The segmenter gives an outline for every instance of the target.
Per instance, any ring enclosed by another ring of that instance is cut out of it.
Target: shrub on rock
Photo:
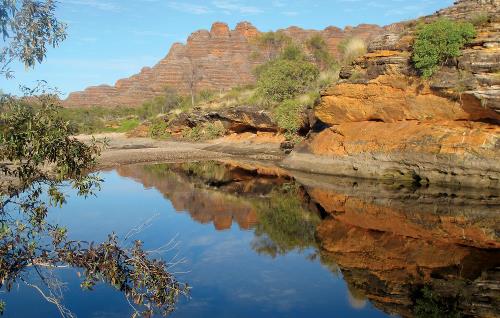
[[[314,64],[302,59],[295,60],[279,59],[269,63],[266,68],[262,69],[259,75],[257,86],[258,91],[266,99],[275,102],[281,102],[288,99],[291,99],[298,95],[306,92],[312,83],[313,83],[319,78],[319,70]]]
[[[415,66],[425,78],[429,78],[447,61],[452,58],[458,57],[462,48],[474,38],[476,33],[473,24],[466,22],[456,22],[446,19],[441,19],[432,23],[421,26],[418,31],[413,48],[413,61]]]

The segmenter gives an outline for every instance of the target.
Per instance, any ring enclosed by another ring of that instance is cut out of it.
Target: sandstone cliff
[[[315,109],[315,117],[330,128],[313,135],[283,162],[286,167],[328,174],[373,178],[403,178],[419,183],[456,183],[467,186],[500,187],[500,84],[498,74],[500,70],[500,0],[460,0],[451,7],[417,21],[411,21],[393,26],[370,43],[368,53],[340,71],[341,81],[322,91],[321,101]],[[417,22],[430,21],[443,16],[456,20],[468,19],[482,12],[489,13],[493,20],[478,27],[476,39],[463,50],[459,58],[448,63],[429,82],[420,78],[411,63],[411,48]]]
[[[199,90],[207,89],[216,91],[228,89],[235,86],[248,84],[254,81],[253,69],[265,60],[254,53],[258,51],[254,39],[261,32],[248,22],[240,22],[233,31],[224,23],[217,22],[213,24],[210,31],[200,30],[192,33],[185,44],[175,43],[171,48],[167,56],[151,68],[147,67],[143,68],[140,73],[125,79],[118,80],[114,86],[103,85],[88,88],[81,92],[72,92],[64,103],[66,107],[85,106],[139,106],[145,101],[163,94],[166,87],[173,87],[184,93],[189,92],[185,71],[194,65],[201,70],[201,81],[197,84]],[[309,30],[293,27],[280,30],[301,44],[314,34],[322,34],[332,54],[338,55],[338,45],[344,38],[355,37],[361,38],[366,40],[381,32],[382,28],[374,25],[365,25],[354,27],[347,27],[343,30],[335,27],[329,27],[321,31]]]

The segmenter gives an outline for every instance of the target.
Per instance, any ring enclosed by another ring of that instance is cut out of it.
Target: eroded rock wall
[[[316,118],[330,128],[319,133],[315,133],[290,156],[285,161],[283,165],[289,168],[336,175],[370,178],[400,178],[419,183],[455,183],[459,185],[500,188],[500,90],[498,73],[500,69],[500,40],[499,1],[460,0],[453,6],[421,20],[430,21],[440,17],[462,20],[481,13],[490,13],[490,20],[477,28],[477,36],[462,52],[460,57],[447,63],[429,81],[420,77],[411,62],[411,48],[415,34],[416,20],[395,25],[369,43],[368,53],[342,69],[340,73],[341,80],[321,92],[321,100],[315,109]]]
[[[185,94],[189,92],[188,82],[186,78],[186,70],[194,66],[200,69],[201,79],[197,85],[197,90],[226,90],[239,85],[254,83],[253,69],[265,61],[265,57],[259,53],[255,39],[261,32],[248,22],[240,22],[233,31],[224,23],[217,22],[212,25],[211,31],[201,30],[192,33],[185,44],[177,43],[173,44],[167,56],[151,68],[145,67],[137,74],[125,79],[118,80],[114,86],[105,85],[90,87],[80,92],[71,93],[64,103],[66,107],[85,106],[139,106],[144,102],[156,96],[163,94],[166,87],[172,87]],[[324,37],[332,54],[338,56],[338,45],[344,38],[357,37],[367,40],[381,32],[382,28],[378,26],[365,24],[354,27],[347,27],[343,30],[335,27],[329,27],[322,31],[312,30],[306,30],[296,27],[292,27],[281,30],[299,43],[303,43],[314,34],[319,34]]]

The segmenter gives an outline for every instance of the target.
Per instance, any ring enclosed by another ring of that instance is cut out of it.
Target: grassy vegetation
[[[413,54],[412,58],[415,66],[421,73],[424,78],[430,78],[448,59],[459,57],[461,48],[472,40],[476,33],[473,24],[466,22],[457,22],[446,19],[440,19],[432,23],[420,26],[418,30],[413,49]]]
[[[469,22],[476,27],[480,27],[490,22],[491,18],[490,14],[486,12],[478,12],[469,19]]]
[[[160,114],[166,114],[174,110],[188,111],[192,108],[190,102],[190,98],[179,96],[175,93],[169,93],[169,95],[160,96],[144,103],[139,107],[123,107],[119,106],[113,107],[104,107],[98,106],[74,108],[65,108],[61,110],[60,116],[74,125],[78,133],[87,134],[106,132],[128,132],[136,128],[142,122],[147,121],[156,122],[157,118]],[[199,100],[204,100],[201,96]]]
[[[226,134],[226,130],[221,122],[216,122],[212,123],[208,122],[191,128],[186,128],[182,133],[182,137],[190,141],[202,141],[215,139],[223,136]]]
[[[342,40],[338,47],[342,55],[342,60],[344,64],[349,64],[353,62],[357,58],[361,56],[367,52],[367,46],[364,40],[354,37],[353,38],[349,38]]]
[[[168,139],[172,136],[167,132],[168,125],[166,121],[162,118],[160,117],[161,118],[156,118],[152,121],[150,126],[149,129],[149,135],[151,138],[158,139]]]

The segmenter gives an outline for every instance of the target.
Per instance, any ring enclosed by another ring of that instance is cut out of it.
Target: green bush
[[[279,58],[292,61],[304,60],[305,59],[305,55],[303,49],[299,46],[295,44],[290,44],[284,48],[282,53]]]
[[[166,139],[170,138],[171,134],[167,132],[168,125],[164,118],[155,118],[157,119],[153,120],[149,129],[149,134],[151,138],[156,139]]]
[[[198,141],[202,140],[202,130],[201,126],[194,126],[196,127],[189,128],[185,128],[182,132],[182,138],[185,139],[192,141]]]
[[[490,17],[488,13],[484,12],[479,12],[472,16],[469,20],[473,25],[479,27],[484,25],[490,22]]]
[[[304,110],[304,106],[299,101],[293,100],[287,100],[283,102],[278,106],[274,110],[274,118],[281,129],[285,130],[285,134],[287,138],[292,136],[296,134],[303,124],[303,119],[302,115]]]
[[[293,60],[279,59],[266,64],[260,73],[257,84],[257,91],[266,99],[270,101],[279,102],[293,98],[298,95],[306,92],[309,87],[316,81],[319,76],[319,69],[313,64],[304,60]]]
[[[315,62],[320,68],[322,70],[328,70],[335,69],[339,68],[339,64],[335,59],[330,53],[326,42],[321,35],[318,34],[313,36],[307,40],[306,45],[308,49],[311,53]]]
[[[256,42],[262,53],[264,53],[267,60],[272,60],[282,53],[283,49],[292,42],[291,38],[282,32],[279,31],[275,32],[269,32],[263,33],[256,38]]]
[[[102,130],[105,132],[116,132],[121,133],[128,132],[134,129],[139,126],[140,122],[137,118],[129,118],[131,119],[126,119],[122,121],[117,122],[117,125],[114,127],[107,127]]]
[[[227,132],[225,128],[221,122],[209,123],[205,123],[191,128],[185,128],[182,132],[182,138],[192,141],[199,141],[215,139],[224,136]]]
[[[432,23],[421,26],[418,30],[413,49],[413,54],[412,58],[415,66],[425,78],[429,78],[438,70],[441,65],[451,58],[459,57],[462,46],[468,43],[474,38],[476,33],[474,27],[471,23],[460,22],[456,22],[446,19],[441,19]]]
[[[214,123],[208,123],[204,125],[203,129],[204,135],[204,139],[215,139],[223,136],[226,135],[227,130],[221,122],[216,122]]]

